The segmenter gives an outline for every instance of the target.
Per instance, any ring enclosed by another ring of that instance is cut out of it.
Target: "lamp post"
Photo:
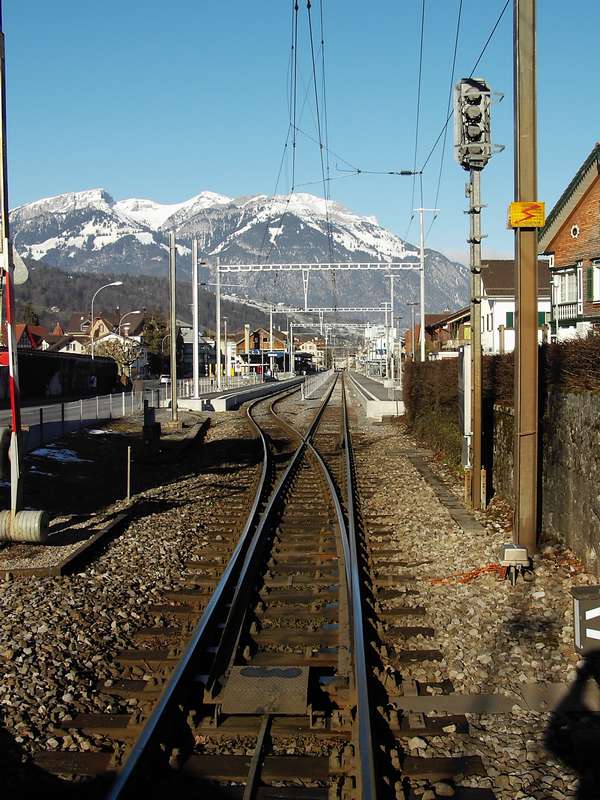
[[[91,355],[92,361],[94,358],[94,339],[93,335],[94,315],[94,303],[95,299],[99,292],[106,288],[113,286],[119,286],[123,285],[123,281],[116,281],[104,285],[99,288],[94,294],[92,298],[91,305],[91,322],[90,327],[91,349]]]
[[[138,310],[134,310],[136,311],[132,311],[128,312],[122,316],[119,322],[118,328],[119,336],[121,336],[121,328],[123,321],[127,316],[134,315],[138,315],[142,313],[142,311]]]
[[[162,338],[161,343],[161,354],[165,355],[164,354],[164,343],[171,335],[172,334],[168,333]]]

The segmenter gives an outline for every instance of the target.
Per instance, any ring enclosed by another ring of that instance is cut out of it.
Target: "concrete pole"
[[[537,331],[538,278],[537,261],[538,238],[537,229],[515,228],[516,343],[514,353],[515,387],[514,492],[515,504],[513,534],[513,542],[526,547],[530,556],[537,547],[538,408],[538,354]],[[516,202],[537,200],[536,90],[536,0],[514,0],[514,92],[515,142],[514,184]]]
[[[271,304],[270,309],[270,316],[269,320],[270,330],[270,351],[272,355],[273,352],[274,345],[273,332],[273,307]],[[274,357],[270,354],[270,369],[271,375],[273,375],[274,365],[273,359]]]
[[[229,376],[229,363],[228,348],[227,325],[227,317],[224,317],[224,370],[226,381],[226,383]]]
[[[290,322],[290,371],[293,376],[295,368],[294,352],[293,329],[293,322]]]
[[[217,385],[217,390],[221,391],[221,304],[220,259],[217,255],[216,260],[216,338],[215,347],[216,363]]]
[[[421,318],[420,331],[420,358],[421,362],[425,362],[425,272],[424,237],[424,213],[425,209],[419,208],[420,232],[420,314]]]
[[[199,324],[198,293],[198,241],[195,236],[192,241],[192,281],[193,303],[193,347],[192,351],[193,363],[193,398],[199,399]]]
[[[170,304],[170,337],[171,341],[170,356],[171,392],[172,399],[171,406],[171,417],[172,421],[178,421],[177,394],[177,342],[176,319],[176,240],[174,231],[169,233],[169,282]]]
[[[470,233],[471,305],[471,430],[471,462],[472,466],[471,483],[471,504],[474,509],[480,509],[482,504],[481,489],[482,445],[482,364],[481,341],[481,224],[480,171],[471,169],[469,189],[470,205],[469,209],[470,221]]]
[[[388,375],[393,381],[395,378],[394,358],[395,348],[395,339],[394,316],[394,281],[395,275],[391,274],[389,277],[390,281],[390,338],[391,338],[390,351],[388,355],[389,364]]]

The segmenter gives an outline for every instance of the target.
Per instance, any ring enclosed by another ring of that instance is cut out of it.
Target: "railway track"
[[[404,666],[442,658],[436,650],[409,646],[432,635],[406,565],[386,541],[385,518],[362,515],[360,496],[372,492],[367,458],[360,456],[357,476],[343,376],[333,379],[306,430],[291,424],[284,408],[291,392],[250,404],[246,413],[262,443],[263,461],[251,508],[240,534],[225,536],[187,563],[190,585],[155,608],[163,624],[138,632],[144,648],[120,656],[127,676],[113,691],[134,692],[144,698],[143,712],[126,718],[82,720],[81,725],[106,736],[106,751],[82,754],[44,753],[37,764],[61,772],[75,776],[95,775],[95,785],[111,798],[185,796],[292,799],[404,798],[454,796],[463,800],[491,800],[493,794],[453,786],[463,775],[480,774],[483,767],[477,758],[426,758],[411,756],[406,737],[460,735],[467,724],[465,717],[430,717],[406,708],[402,698],[451,691],[451,685],[402,680]],[[354,435],[359,454],[364,443],[358,433]],[[132,680],[132,669],[144,679]],[[232,512],[242,513],[242,500]]]

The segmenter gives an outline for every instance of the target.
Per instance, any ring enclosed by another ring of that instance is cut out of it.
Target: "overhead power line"
[[[457,52],[460,30],[463,0],[459,0],[457,20],[454,43],[451,71],[446,112],[446,119],[449,119],[450,112],[452,107],[452,100]],[[441,152],[440,165],[433,209],[438,207],[438,203],[446,149],[446,144],[448,125],[444,125],[444,132]],[[438,212],[435,212],[428,228],[426,238],[427,238],[438,216]]]
[[[473,76],[487,49],[511,1],[512,0],[505,0],[504,5],[496,21],[481,50],[469,75],[469,78]],[[429,162],[435,151],[453,115],[453,111],[451,108],[446,119],[427,156],[420,170],[423,171]]]
[[[413,168],[413,178],[411,202],[410,212],[411,216],[409,224],[409,229],[413,218],[414,200],[416,183],[417,167],[418,142],[419,136],[420,113],[422,78],[422,68],[423,60],[424,38],[425,6],[425,0],[422,0],[421,5],[420,40],[419,50],[418,71],[417,94],[415,129],[414,151]],[[421,195],[421,206],[423,206],[423,200]]]

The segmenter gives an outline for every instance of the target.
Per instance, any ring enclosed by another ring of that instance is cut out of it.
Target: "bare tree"
[[[97,341],[94,350],[96,356],[111,358],[117,363],[120,373],[130,375],[132,366],[138,358],[141,349],[140,345],[137,341],[125,338],[122,339],[112,338]]]

